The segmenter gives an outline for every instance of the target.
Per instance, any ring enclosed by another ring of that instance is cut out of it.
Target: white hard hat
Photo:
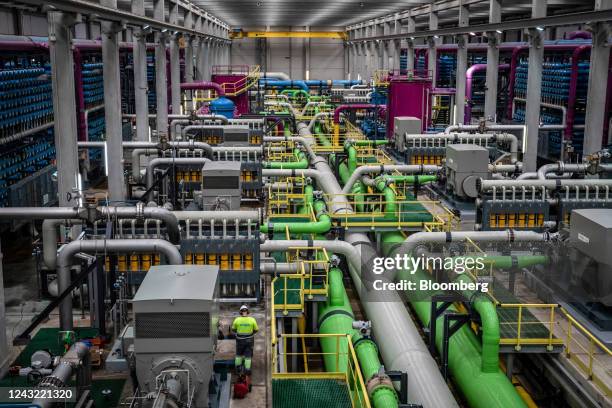
[[[240,308],[240,312],[244,311],[248,311],[248,306],[246,305],[242,305]]]

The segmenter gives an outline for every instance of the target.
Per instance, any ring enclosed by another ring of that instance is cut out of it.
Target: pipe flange
[[[373,375],[367,383],[366,388],[368,395],[372,396],[381,387],[393,389],[393,384],[390,378],[386,374],[382,373],[378,373]]]
[[[332,267],[337,267],[339,266],[341,261],[339,257],[336,255],[332,255],[330,258],[329,262]]]
[[[144,220],[144,210],[145,206],[143,202],[141,201],[139,201],[136,205],[136,218],[139,222],[140,221]]]
[[[313,197],[317,200],[323,200],[324,196],[323,191],[319,190],[315,190],[317,191],[313,191]]]

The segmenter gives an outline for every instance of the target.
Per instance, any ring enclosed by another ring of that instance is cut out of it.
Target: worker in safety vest
[[[253,353],[254,341],[254,337],[259,329],[255,318],[249,316],[249,308],[245,305],[240,306],[240,316],[234,319],[231,329],[236,337],[236,351],[235,364],[237,371],[241,368],[244,358],[244,368],[248,374],[251,370],[251,361]]]

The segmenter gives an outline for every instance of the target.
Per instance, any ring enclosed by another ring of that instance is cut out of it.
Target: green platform
[[[337,380],[329,379],[275,379],[272,381],[273,401],[273,408],[351,408],[351,401],[346,383]]]

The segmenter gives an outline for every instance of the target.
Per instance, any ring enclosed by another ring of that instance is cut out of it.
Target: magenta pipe
[[[470,123],[472,114],[472,106],[470,102],[472,98],[473,84],[473,78],[475,73],[482,71],[486,71],[487,64],[475,64],[466,70],[466,92],[465,96],[467,102],[465,107],[464,122],[466,124]],[[510,64],[499,64],[498,70],[506,70],[510,68]],[[497,86],[497,84],[494,85]]]
[[[218,96],[223,96],[226,94],[220,84],[214,82],[208,81],[203,81],[201,82],[181,83],[181,90],[209,90],[211,89],[216,91]]]
[[[340,113],[344,111],[350,110],[367,109],[377,109],[379,110],[385,108],[386,110],[386,105],[364,104],[345,104],[337,106],[334,112],[333,117],[333,121],[336,125],[340,123]]]
[[[610,117],[610,110],[612,106],[612,76],[610,72],[610,66],[612,62],[612,53],[610,56],[608,67],[609,67],[608,76],[606,98],[605,110],[606,114],[604,122],[604,131],[603,135],[602,144],[603,145],[607,144],[608,138],[609,127]]]
[[[24,36],[12,36],[2,35],[0,38],[0,49],[4,51],[44,51],[48,52],[48,42],[41,37],[36,37],[41,40],[36,40],[32,37]]]
[[[578,60],[583,53],[591,49],[591,45],[580,45],[574,49],[572,56],[572,63],[568,96],[568,102],[566,114],[566,126],[564,132],[564,140],[571,140],[573,135],[573,130],[575,119],[576,108],[577,90],[579,72],[578,67]]]
[[[572,31],[574,32],[570,32],[566,33],[566,37],[568,40],[583,39],[592,39],[592,35],[590,32],[584,31]]]

